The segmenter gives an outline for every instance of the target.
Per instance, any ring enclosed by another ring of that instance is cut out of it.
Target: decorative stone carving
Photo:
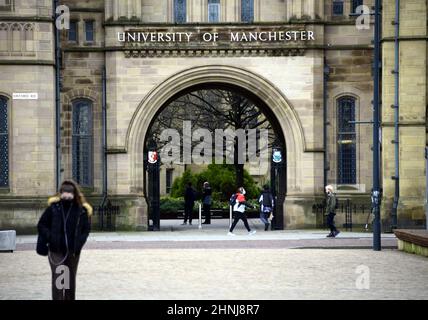
[[[31,56],[35,55],[34,34],[34,23],[3,22],[0,25],[0,56]]]

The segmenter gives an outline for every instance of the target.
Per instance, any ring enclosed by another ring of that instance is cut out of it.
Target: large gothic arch
[[[301,169],[303,153],[306,148],[302,125],[294,109],[280,90],[268,80],[256,74],[245,69],[221,65],[210,65],[191,68],[180,72],[168,78],[159,85],[150,91],[139,105],[134,113],[127,131],[126,146],[130,161],[130,169],[131,191],[140,194],[144,191],[144,141],[153,119],[164,105],[175,95],[189,88],[200,85],[213,83],[231,85],[251,92],[261,99],[270,109],[279,122],[285,140],[287,152],[287,191],[293,193],[298,193],[302,184],[302,178]]]

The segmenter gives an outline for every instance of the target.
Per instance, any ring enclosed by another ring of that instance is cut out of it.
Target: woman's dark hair
[[[61,185],[60,187],[58,196],[59,196],[64,192],[68,192],[73,193],[74,197],[74,201],[81,207],[85,202],[86,204],[86,200],[83,194],[80,189],[79,185],[77,183],[70,179],[71,180],[64,180]]]

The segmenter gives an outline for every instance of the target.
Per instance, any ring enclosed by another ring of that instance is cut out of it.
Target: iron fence
[[[360,214],[364,216],[367,215],[366,228],[369,220],[372,208],[371,209],[371,204],[358,203],[354,203],[349,199],[339,199],[338,209],[336,209],[336,213],[345,215],[345,221],[343,227],[348,231],[352,231],[353,227],[355,226],[354,222],[356,214]],[[327,221],[326,202],[312,204],[312,210],[317,217],[321,216],[322,218],[321,224],[323,228],[327,227]]]
[[[99,230],[104,231],[115,231],[116,229],[116,218],[120,213],[120,207],[117,205],[113,205],[109,199],[106,204],[98,206],[96,210],[96,214],[98,217],[98,222]]]

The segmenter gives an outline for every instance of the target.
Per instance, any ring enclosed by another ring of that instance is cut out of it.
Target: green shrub
[[[234,165],[228,165],[224,164],[222,165],[210,164],[207,169],[197,174],[193,174],[190,170],[186,170],[181,177],[175,179],[172,186],[171,197],[176,198],[183,197],[187,183],[191,181],[194,188],[199,194],[202,192],[203,184],[206,180],[210,183],[213,194],[213,200],[226,203],[226,208],[231,195],[236,192],[237,187],[235,182],[236,178],[235,168]],[[261,191],[248,171],[244,170],[244,187],[246,190],[246,199],[257,199]]]
[[[175,179],[172,186],[171,191],[171,197],[176,198],[183,197],[184,195],[185,190],[188,183],[191,182],[194,187],[196,185],[197,177],[189,170],[185,170],[185,171],[182,176]]]
[[[172,213],[176,214],[180,210],[184,210],[184,200],[182,197],[180,198],[165,197],[161,197],[160,202],[160,208],[161,212],[166,213]]]

